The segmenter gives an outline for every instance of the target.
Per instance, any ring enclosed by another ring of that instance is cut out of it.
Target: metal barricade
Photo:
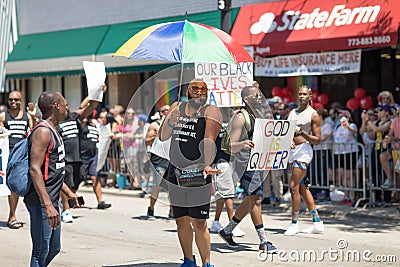
[[[328,149],[322,150],[314,150],[313,159],[308,168],[307,176],[310,180],[310,190],[315,189],[326,190],[326,192],[332,191],[332,186],[337,189],[345,192],[348,196],[356,201],[353,207],[358,207],[361,202],[368,202],[367,189],[368,184],[366,177],[366,161],[364,145],[360,143],[350,144],[332,143]],[[283,185],[289,187],[290,174],[286,180]],[[344,154],[345,150],[346,151],[345,147],[350,151],[355,151],[352,153]],[[337,152],[343,153],[343,154],[337,154],[333,153],[335,147]]]
[[[369,188],[370,200],[368,204],[368,207],[381,206],[383,201],[386,205],[390,205],[392,196],[391,197],[392,192],[396,192],[396,194],[400,194],[400,170],[396,170],[395,166],[396,166],[400,145],[400,141],[392,142],[384,148],[382,141],[375,141],[370,143],[367,149],[371,153],[368,162],[368,168]]]

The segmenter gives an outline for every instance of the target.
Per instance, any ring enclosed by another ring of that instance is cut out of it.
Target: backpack
[[[29,136],[15,144],[15,145],[9,156],[6,172],[6,183],[11,192],[12,192],[19,196],[23,197],[29,192],[32,182],[31,178],[29,174]],[[53,133],[51,133],[51,137],[50,141],[45,158],[45,169],[44,174],[45,180],[47,180],[48,174],[48,167],[50,154],[53,147],[54,140],[53,139]],[[33,131],[39,127],[48,127],[43,125],[37,125],[31,132],[32,135]]]
[[[242,108],[235,112],[234,116],[231,117],[228,123],[226,130],[223,134],[221,144],[221,150],[228,154],[231,154],[230,145],[231,141],[230,138],[234,119],[238,113],[242,113],[244,117],[245,121],[245,125],[246,132],[242,131],[241,135],[241,139],[244,138],[251,129],[251,123],[250,116],[247,110]]]

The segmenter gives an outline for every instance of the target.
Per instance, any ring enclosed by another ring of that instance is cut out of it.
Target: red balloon
[[[319,101],[318,100],[319,93],[318,90],[313,89],[312,91],[312,95],[311,98],[312,96],[312,101],[315,102]]]
[[[283,89],[282,87],[282,92],[285,97],[292,97],[292,90],[290,88],[286,87],[284,87]]]
[[[354,97],[361,100],[362,99],[366,96],[366,92],[364,88],[356,88],[354,92]]]
[[[322,103],[314,102],[313,101],[312,106],[315,110],[320,109],[324,109],[324,105]]]
[[[283,97],[283,93],[281,88],[278,86],[275,87],[271,89],[273,90],[271,91],[273,96],[276,96]]]
[[[323,93],[319,95],[317,99],[318,101],[319,102],[324,105],[326,105],[329,101],[329,96],[327,94]]]
[[[347,108],[353,111],[354,110],[356,110],[360,105],[360,100],[356,98],[351,98],[347,101],[346,106]]]
[[[378,102],[381,103],[382,101],[382,96],[381,95],[377,97]]]
[[[373,104],[373,100],[371,96],[368,95],[364,97],[364,98],[360,100],[360,105],[362,109],[366,110],[372,107]]]

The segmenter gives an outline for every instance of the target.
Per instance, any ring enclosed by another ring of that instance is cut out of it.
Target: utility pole
[[[218,10],[222,11],[221,12],[221,29],[226,32],[229,33],[230,31],[230,16],[231,4],[231,0],[217,0],[218,6]]]

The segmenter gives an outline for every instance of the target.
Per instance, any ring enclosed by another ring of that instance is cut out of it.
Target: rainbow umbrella
[[[253,58],[245,51],[241,45],[228,34],[221,30],[207,25],[186,21],[180,21],[157,24],[146,28],[133,36],[114,53],[114,56],[123,56],[129,58],[137,58],[153,60],[161,60],[184,63],[195,62],[222,62],[227,63],[254,62]]]

